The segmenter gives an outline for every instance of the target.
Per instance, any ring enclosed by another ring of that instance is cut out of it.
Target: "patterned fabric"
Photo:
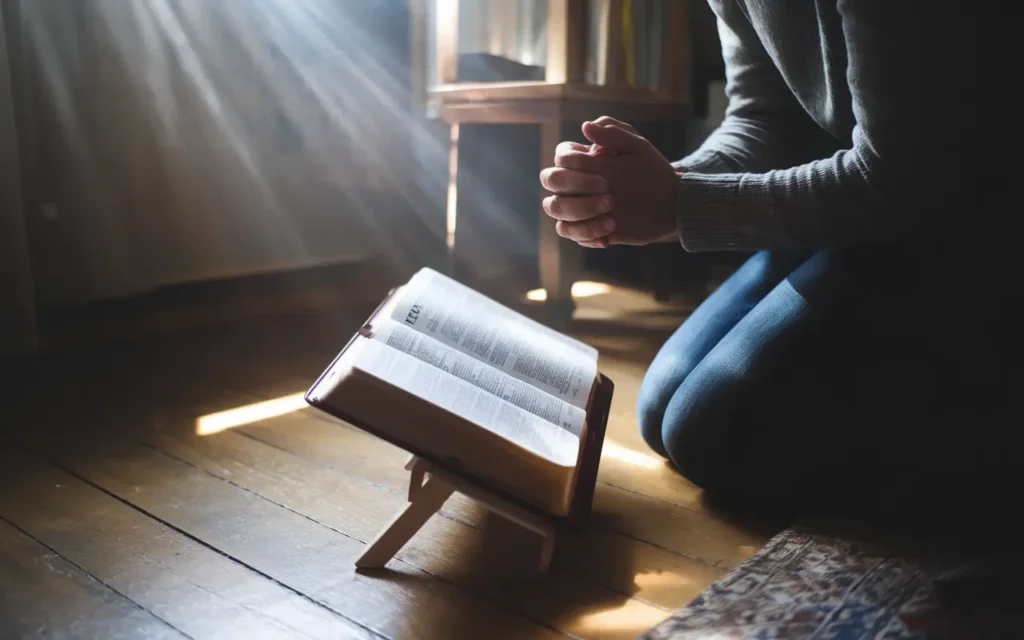
[[[1024,637],[1024,630],[1009,634],[1005,619],[1000,625],[995,614],[954,608],[940,598],[935,579],[948,574],[951,568],[914,562],[910,560],[878,554],[841,539],[787,530],[772,539],[764,549],[712,586],[664,622],[641,636],[641,640],[722,640],[734,638],[774,639],[779,638],[849,639],[872,638],[896,639],[917,638],[995,638]]]

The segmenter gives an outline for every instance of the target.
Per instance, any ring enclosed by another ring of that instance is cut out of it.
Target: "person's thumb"
[[[591,142],[598,145],[609,152],[619,153],[642,150],[648,142],[640,136],[613,125],[599,125],[592,122],[584,122],[583,127],[583,135]]]

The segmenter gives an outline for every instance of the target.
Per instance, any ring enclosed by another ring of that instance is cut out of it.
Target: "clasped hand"
[[[583,134],[592,145],[564,141],[557,146],[553,167],[544,169],[540,175],[541,185],[553,194],[545,198],[543,204],[545,212],[556,221],[556,230],[559,235],[586,247],[601,248],[614,244],[639,245],[677,240],[675,204],[679,174],[656,148],[629,125],[604,115],[595,121],[583,123]]]

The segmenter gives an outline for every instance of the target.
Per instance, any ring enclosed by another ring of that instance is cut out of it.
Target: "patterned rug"
[[[1012,616],[1018,623],[1011,626],[1005,603],[993,607],[991,597],[951,599],[944,585],[956,585],[957,567],[939,566],[883,555],[842,539],[787,530],[772,539],[767,546],[664,622],[641,636],[642,640],[677,640],[749,638],[765,639],[784,638],[847,639],[874,638],[1024,638],[1020,615]],[[1017,602],[1011,608],[1022,609]]]

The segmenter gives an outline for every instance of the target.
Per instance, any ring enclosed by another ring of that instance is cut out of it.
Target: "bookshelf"
[[[457,172],[459,126],[479,124],[530,124],[540,128],[540,150],[537,171],[550,165],[566,125],[577,126],[585,120],[607,115],[631,122],[670,122],[685,116],[690,103],[690,0],[412,0],[413,79],[415,96],[425,110],[451,127],[446,222],[449,258],[458,254],[454,231],[458,220],[459,184]],[[539,285],[548,291],[542,319],[555,328],[565,329],[572,315],[571,287],[583,269],[583,249],[559,237],[541,207],[542,192],[535,208],[541,219],[537,241]]]

